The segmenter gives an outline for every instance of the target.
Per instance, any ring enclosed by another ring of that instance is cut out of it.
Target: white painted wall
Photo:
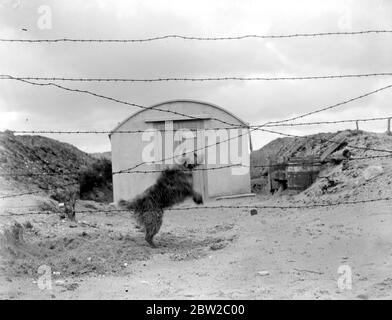
[[[111,134],[112,162],[113,172],[126,169],[136,165],[142,162],[142,151],[148,143],[142,141],[142,134],[136,134],[116,133],[117,130],[144,130],[154,127],[152,123],[146,122],[146,120],[161,118],[187,118],[152,109],[147,110],[143,110],[126,120]],[[236,175],[232,175],[232,168],[224,168],[226,169],[213,170],[207,171],[207,177],[208,193],[210,197],[250,192],[250,178],[249,169],[246,174]],[[118,174],[113,176],[113,183],[114,201],[117,202],[121,199],[131,199],[142,192],[156,181],[158,173],[141,174],[137,173],[133,174]],[[170,110],[191,115],[206,115],[217,118],[232,123],[241,125],[243,123],[234,116],[219,108],[208,104],[190,101],[177,101],[161,104],[156,107],[165,110]],[[221,123],[213,120],[205,120],[205,128],[227,127],[227,125]],[[147,171],[156,169],[156,164],[144,164],[135,170]],[[243,155],[249,165],[249,152],[248,135],[245,136],[246,148],[247,152]],[[225,165],[219,163],[215,165],[208,164],[207,167],[211,167]],[[217,147],[219,153],[219,144]],[[207,140],[206,144],[210,144]]]

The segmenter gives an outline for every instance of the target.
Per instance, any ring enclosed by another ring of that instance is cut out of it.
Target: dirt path
[[[84,222],[72,226],[67,222],[62,222],[54,215],[27,216],[34,228],[26,232],[26,242],[35,244],[40,248],[40,263],[52,262],[50,251],[56,258],[52,268],[52,290],[40,290],[37,284],[39,274],[34,272],[37,262],[31,256],[32,269],[20,262],[8,268],[23,268],[27,273],[16,276],[5,275],[0,278],[0,298],[19,299],[185,299],[341,299],[392,299],[392,218],[389,202],[374,204],[303,210],[259,210],[258,214],[251,216],[248,210],[234,209],[178,211],[168,212],[161,231],[157,238],[160,248],[152,249],[145,245],[142,234],[134,228],[132,220],[125,216],[98,214],[79,217]],[[339,290],[337,282],[339,276],[338,267],[347,264],[352,270],[352,290]],[[260,203],[260,198],[238,202],[231,201],[223,204],[239,204]],[[17,217],[20,222],[27,218]]]

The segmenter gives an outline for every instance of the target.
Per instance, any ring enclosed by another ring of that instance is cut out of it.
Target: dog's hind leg
[[[149,221],[145,223],[145,239],[153,249],[157,247],[153,240],[153,238],[159,231],[161,227],[163,218],[163,210],[153,212],[149,213]]]
[[[194,191],[192,197],[193,201],[197,204],[203,204],[203,199],[202,195]]]
[[[149,245],[153,248],[157,248],[157,247],[153,241],[154,234],[149,230],[146,229],[145,238],[145,239]]]

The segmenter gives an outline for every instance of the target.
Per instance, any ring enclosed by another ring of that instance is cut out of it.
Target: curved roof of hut
[[[248,123],[247,123],[229,111],[217,105],[202,101],[187,99],[180,99],[176,100],[171,100],[158,103],[144,109],[138,111],[132,114],[121,122],[110,132],[109,136],[116,131],[124,124],[130,120],[130,119],[143,112],[145,112],[165,104],[181,102],[186,102],[200,104],[209,106],[224,112],[228,114],[246,126],[248,126]]]

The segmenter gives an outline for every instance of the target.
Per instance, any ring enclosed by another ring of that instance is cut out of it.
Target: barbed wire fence
[[[162,172],[162,170],[153,170],[135,171],[133,170],[144,164],[149,162],[142,162],[129,168],[113,172],[113,175],[125,173],[137,173]],[[271,133],[282,135],[289,137],[302,138],[309,138],[301,136],[283,133],[262,128],[263,124],[258,126],[252,126],[252,131],[258,130]],[[196,152],[200,150],[204,150],[211,147],[241,136],[242,135],[251,133],[249,131],[240,135],[205,146],[199,149],[191,150],[187,152]],[[349,99],[337,104],[330,106],[299,116],[301,119],[307,115],[322,111],[351,102],[354,99]],[[368,150],[391,153],[392,155],[392,150],[377,149],[354,146],[348,144],[347,146],[355,149]],[[28,176],[35,175],[56,175],[56,173],[9,173],[1,175],[24,175]],[[216,170],[230,167],[239,166],[239,164],[232,164],[227,166],[195,169],[196,170]],[[30,194],[38,193],[41,191],[31,191],[29,192],[21,193],[14,195],[7,195],[0,197],[0,199],[13,197]],[[163,162],[169,160],[175,159],[175,156],[151,162],[149,164]],[[388,157],[390,156],[372,156],[370,157],[362,157],[357,159],[355,158],[350,160],[362,160],[366,158],[371,158]],[[315,138],[314,138],[324,142],[337,143],[337,141],[321,138]],[[387,117],[381,118],[363,119],[361,120],[367,121],[384,119],[388,119]],[[77,173],[62,173],[62,175],[77,175]],[[296,124],[282,124],[280,123],[276,126],[294,125]],[[331,122],[324,122],[327,123],[337,123],[342,121],[333,121]],[[369,94],[358,96],[361,98],[368,96]],[[346,120],[349,121],[359,121],[362,119],[355,119],[353,120]],[[264,125],[267,126],[272,126],[270,122]],[[370,92],[372,94],[380,91],[378,90]],[[48,191],[59,187],[45,189]],[[76,183],[72,183],[66,186],[77,184]],[[259,167],[271,167],[267,165]],[[304,122],[299,125],[306,125]],[[161,109],[164,112],[169,111]],[[389,88],[389,86],[383,88]],[[312,122],[307,124],[313,124]]]
[[[113,175],[119,174],[154,173],[162,172],[164,170],[139,170],[137,171],[133,170],[144,164],[150,164],[164,162],[167,160],[172,160],[176,158],[176,156],[172,156],[167,158],[149,162],[141,162],[129,168],[117,171],[113,171]],[[345,159],[349,161],[382,158],[388,158],[392,157],[392,150],[379,149],[366,147],[361,147],[349,144],[346,144],[346,147],[367,151],[374,151],[388,153],[390,155],[382,155],[361,157]],[[23,173],[4,173],[0,175],[17,176],[54,175],[78,175],[78,173],[36,173],[27,172]],[[259,127],[257,127],[252,130],[259,130],[284,136],[305,139],[310,139],[306,136],[301,136],[279,132]],[[192,170],[216,170],[233,167],[241,166],[246,167],[246,165],[240,164],[228,164],[230,165],[208,168],[196,168]],[[10,198],[39,193],[42,191],[38,191],[32,191],[21,193],[1,196],[0,199]],[[196,152],[200,150],[204,150],[208,148],[230,140],[239,137],[240,135],[211,144],[198,149],[191,150],[190,153]],[[339,143],[338,141],[324,138],[313,137],[311,138],[322,142]],[[251,167],[267,168],[279,165],[258,165],[252,166],[248,165],[249,169]],[[58,189],[60,186],[49,188],[43,188],[43,190],[49,191]],[[78,181],[61,186],[61,188],[78,184]],[[249,133],[244,133],[241,135],[248,134]],[[309,162],[305,163],[309,165]]]
[[[364,118],[352,119],[341,120],[321,121],[310,122],[294,123],[289,123],[267,124],[263,125],[263,127],[287,127],[306,126],[328,124],[352,123],[365,122],[387,120],[392,119],[392,115],[385,117]],[[111,130],[8,130],[6,131],[15,134],[110,134],[114,132]],[[230,126],[231,127],[217,127],[194,129],[187,129],[187,131],[194,132],[200,132],[232,129],[234,127]],[[116,130],[115,133],[118,134],[138,134],[146,132],[146,130]],[[237,125],[239,126],[234,128],[252,128],[258,126],[253,126]],[[169,132],[176,132],[179,130],[169,128],[164,131]]]
[[[29,177],[40,176],[77,176],[81,173],[77,172],[14,172],[12,173],[0,173],[0,176],[25,176]],[[195,168],[191,171],[211,171],[224,169],[236,167],[253,168],[261,168],[265,169],[278,167],[282,166],[280,164],[258,165],[248,165],[241,163],[236,164],[230,164],[221,166],[206,168]],[[390,155],[377,155],[360,157],[348,158],[343,159],[346,161],[351,161],[368,160],[386,158],[392,158],[392,154]],[[122,172],[116,174],[139,174],[160,173],[165,170],[152,169],[154,170],[137,170]],[[287,163],[287,167],[293,166],[304,165],[321,164],[329,162],[328,160],[322,161],[324,162],[318,161],[296,162],[295,164]],[[181,171],[182,169],[178,169]],[[184,171],[188,169],[184,169]]]
[[[0,80],[14,80],[36,86],[49,86],[71,92],[86,94],[102,99],[125,105],[143,109],[150,109],[150,107],[106,96],[87,90],[72,88],[60,85],[55,82],[128,82],[132,83],[141,82],[151,83],[158,82],[188,81],[195,82],[222,81],[284,81],[336,79],[353,78],[384,77],[392,76],[392,72],[381,72],[380,73],[348,74],[286,77],[241,77],[237,76],[221,77],[174,77],[145,79],[131,78],[87,78],[55,77],[43,77],[0,75]],[[177,35],[169,35],[140,39],[73,39],[69,38],[57,39],[0,39],[0,42],[29,43],[59,43],[63,42],[94,43],[139,43],[170,39],[209,41],[240,40],[253,38],[258,39],[271,39],[352,35],[379,34],[392,34],[392,30],[364,30],[366,31],[310,33],[301,33],[281,35],[246,35],[230,37],[197,37]],[[386,120],[390,121],[391,117],[382,117],[362,119],[355,119],[293,123],[293,121],[312,115],[339,107],[391,88],[391,84],[355,97],[300,115],[277,121],[270,121],[263,124],[243,126],[216,118],[209,118],[228,126],[228,127],[207,128],[203,130],[247,128],[247,132],[240,135],[189,151],[187,153],[203,150],[251,133],[255,131],[262,131],[277,134],[288,137],[303,138],[309,138],[265,129],[269,127],[287,127],[359,122]],[[218,209],[234,208],[243,209],[247,208],[294,209],[312,208],[383,201],[391,201],[392,197],[321,204],[316,204],[297,206],[263,206],[259,205],[235,206],[208,206],[172,208],[168,210]],[[102,130],[76,130],[72,131],[48,130],[9,130],[9,132],[20,134],[109,134],[113,132]],[[141,162],[129,168],[113,172],[113,174],[159,173],[164,170],[134,170],[142,165],[163,162],[174,159],[174,156],[150,162]],[[347,143],[346,147],[368,151],[374,151],[388,153],[388,155],[376,155],[346,159],[350,161],[392,157],[392,150],[387,150],[354,146]],[[7,195],[1,195],[0,199],[10,198],[39,193],[76,185],[77,181],[59,186],[43,188],[36,191],[29,191]],[[19,172],[17,173],[1,173],[0,176],[27,176],[50,175],[77,175],[77,172],[62,173],[58,172]],[[190,119],[199,120],[198,117],[166,109],[154,108],[159,111],[173,114]],[[216,170],[238,166],[247,166],[243,164],[227,164],[229,165],[207,168],[197,168],[193,170]],[[127,210],[112,209],[114,210],[83,210],[78,213],[92,213],[101,211],[110,212],[123,212]],[[119,130],[114,133],[134,134],[145,132],[142,130]],[[324,142],[339,143],[333,140],[311,137]],[[254,166],[248,165],[250,167],[269,168],[276,165],[258,165]],[[34,81],[51,81],[43,83]]]
[[[299,209],[307,209],[324,208],[340,206],[345,205],[352,205],[363,204],[387,201],[391,201],[392,197],[383,197],[379,198],[361,200],[347,201],[343,201],[323,203],[317,203],[305,205],[291,205],[287,206],[265,205],[228,205],[206,206],[173,207],[165,210],[167,211],[179,211],[202,210],[212,210],[235,209],[276,209],[280,210]],[[123,209],[97,209],[93,210],[80,210],[74,211],[80,214],[93,213],[126,212],[130,211]],[[20,216],[33,214],[47,215],[51,213],[47,211],[32,211],[25,213],[15,213],[9,212],[1,216]],[[12,207],[12,209],[18,209],[24,207]]]

